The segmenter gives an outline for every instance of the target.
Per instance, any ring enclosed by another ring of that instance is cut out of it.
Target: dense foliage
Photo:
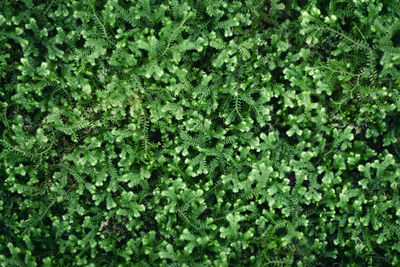
[[[400,134],[400,3],[396,0],[236,0],[84,0],[0,0],[0,262],[2,266],[260,266],[383,266],[400,264],[400,153],[398,149]]]

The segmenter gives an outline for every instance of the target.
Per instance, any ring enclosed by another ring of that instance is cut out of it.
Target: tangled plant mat
[[[0,0],[0,266],[396,266],[400,266],[400,151],[400,2],[395,0],[228,0],[68,0]]]

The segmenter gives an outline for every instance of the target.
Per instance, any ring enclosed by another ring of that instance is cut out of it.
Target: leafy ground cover
[[[4,266],[382,266],[400,265],[400,154],[398,150],[400,133],[400,3],[395,0],[268,0],[167,0],[90,0],[86,1],[40,0],[0,0],[0,27],[0,263]]]

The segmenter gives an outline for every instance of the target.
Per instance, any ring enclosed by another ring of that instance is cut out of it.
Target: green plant
[[[114,266],[284,266],[371,265],[376,266],[399,265],[400,242],[397,236],[400,225],[399,193],[400,153],[397,148],[400,134],[399,120],[400,6],[397,1],[359,0],[268,1],[184,0],[124,0],[80,1],[2,0],[0,15],[0,231],[0,262],[2,266],[51,266],[55,265]]]

